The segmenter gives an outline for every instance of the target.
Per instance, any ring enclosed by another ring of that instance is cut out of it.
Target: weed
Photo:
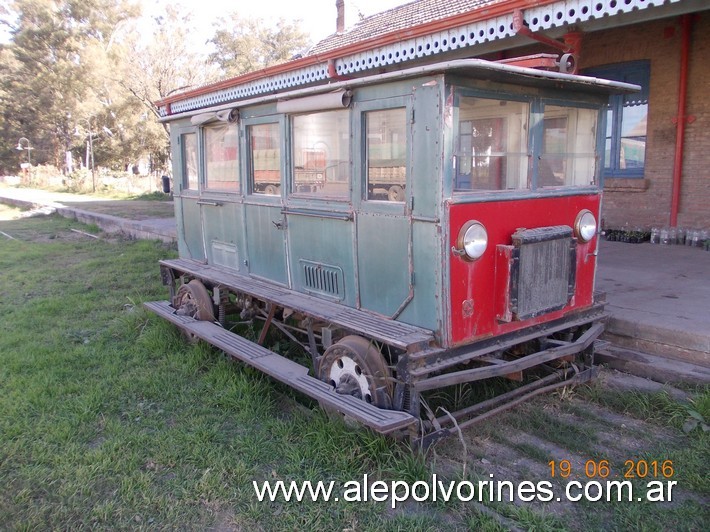
[[[148,192],[137,195],[130,196],[128,199],[132,200],[147,201],[172,201],[172,197],[168,194],[161,191],[154,191],[152,192]]]

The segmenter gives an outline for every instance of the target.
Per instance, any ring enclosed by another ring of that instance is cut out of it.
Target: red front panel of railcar
[[[461,345],[481,338],[514,331],[529,326],[557,319],[572,311],[589,307],[593,302],[594,281],[598,235],[586,243],[578,239],[575,244],[576,268],[574,275],[573,295],[563,308],[547,312],[525,319],[506,319],[501,317],[501,309],[506,306],[509,286],[506,282],[509,272],[505,270],[510,264],[504,253],[512,245],[512,235],[521,228],[534,229],[555,226],[567,226],[573,229],[577,215],[586,208],[599,220],[600,196],[596,194],[585,195],[499,201],[449,205],[449,249],[456,247],[458,234],[462,226],[469,220],[477,220],[483,224],[488,234],[488,246],[482,257],[474,261],[467,261],[452,254],[450,265],[450,318],[449,323],[450,345]]]

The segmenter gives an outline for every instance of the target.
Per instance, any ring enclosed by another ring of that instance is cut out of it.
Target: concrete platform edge
[[[86,224],[95,224],[105,232],[114,234],[119,233],[136,239],[159,240],[168,243],[175,243],[177,239],[175,233],[161,231],[155,227],[148,226],[136,220],[129,220],[106,214],[99,214],[72,207],[68,207],[57,203],[41,203],[0,196],[0,202],[19,207],[48,207],[53,209],[61,216],[79,221]]]

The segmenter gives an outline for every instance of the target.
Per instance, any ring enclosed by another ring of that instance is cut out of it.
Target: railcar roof
[[[352,79],[292,90],[284,90],[252,98],[237,99],[217,105],[194,106],[195,108],[161,117],[161,121],[165,122],[196,115],[207,111],[216,112],[224,110],[324,93],[412,77],[441,74],[454,74],[473,79],[488,81],[503,82],[533,87],[553,87],[582,92],[603,94],[635,92],[640,90],[640,86],[631,84],[604,79],[509,65],[480,59],[459,59]]]

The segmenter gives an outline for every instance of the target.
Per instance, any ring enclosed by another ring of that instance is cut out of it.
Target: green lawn
[[[391,511],[389,503],[257,502],[251,482],[267,480],[333,480],[341,485],[368,473],[371,480],[429,480],[434,471],[442,478],[479,478],[482,443],[506,440],[505,426],[548,432],[560,415],[544,413],[562,399],[557,395],[466,433],[469,467],[464,472],[457,461],[460,445],[454,437],[422,458],[400,444],[332,422],[312,403],[253,370],[231,362],[203,344],[187,345],[173,327],[143,310],[140,302],[165,298],[168,292],[160,283],[157,262],[176,253],[158,242],[93,239],[69,230],[86,226],[56,216],[12,220],[18,212],[0,205],[0,254],[0,529],[41,530],[140,528],[151,529],[280,530],[428,530],[451,529],[500,530],[512,526],[534,530],[613,528],[700,529],[707,495],[707,437],[696,431],[692,437],[673,427],[685,449],[673,449],[679,459],[693,463],[693,497],[668,509],[667,523],[661,506],[649,513],[647,505],[615,505],[599,512],[600,506],[588,505],[572,520],[550,507],[503,504],[408,502]],[[584,441],[598,442],[583,428],[554,440],[578,453],[594,451]],[[521,443],[521,452],[544,467],[549,455]],[[588,397],[601,405],[604,393]],[[572,413],[579,402],[563,406]]]

